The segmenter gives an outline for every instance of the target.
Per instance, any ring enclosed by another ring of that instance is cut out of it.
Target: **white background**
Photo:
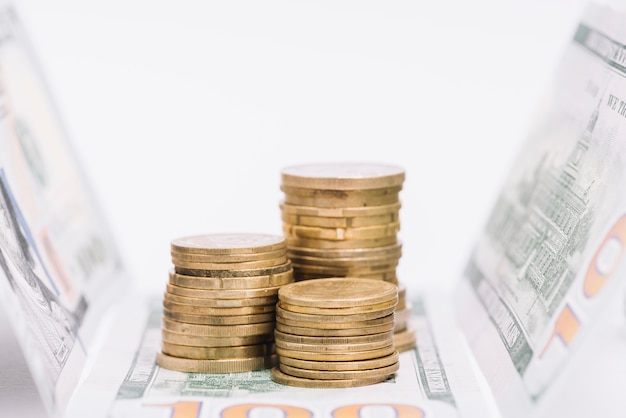
[[[573,34],[585,4],[582,0],[368,1],[212,1],[198,0],[162,1],[132,0],[80,1],[17,0],[17,10],[31,38],[69,134],[134,278],[148,291],[163,292],[170,264],[169,241],[184,235],[219,232],[282,233],[280,217],[280,171],[284,166],[312,162],[347,161],[377,162],[401,165],[407,170],[402,199],[400,238],[404,247],[397,273],[412,294],[431,286],[454,286],[527,130],[560,57]]]

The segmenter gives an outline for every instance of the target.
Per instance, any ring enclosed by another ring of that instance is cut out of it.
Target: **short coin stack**
[[[271,370],[271,378],[278,383],[295,386],[315,388],[330,388],[362,386],[382,382],[394,374],[399,368],[399,355],[394,346],[394,311],[398,301],[397,288],[394,284],[375,279],[347,278],[323,278],[315,280],[297,282],[283,287],[279,290],[276,317],[275,341],[279,365]]]
[[[328,163],[299,165],[284,168],[281,173],[281,189],[285,196],[280,205],[284,233],[287,239],[289,256],[293,263],[295,280],[328,277],[355,277],[381,279],[397,284],[396,270],[401,254],[401,244],[396,237],[400,229],[399,212],[400,208],[399,193],[402,188],[405,176],[404,168],[390,165],[359,163]]]
[[[274,342],[275,314],[278,291],[280,287],[293,282],[293,269],[286,255],[285,237],[265,234],[208,234],[181,238],[171,241],[171,254],[174,267],[170,272],[163,303],[164,310],[162,352],[157,355],[157,364],[165,368],[187,372],[226,373],[258,370],[272,367],[276,362]]]
[[[414,329],[410,325],[410,317],[412,313],[412,307],[410,302],[406,300],[406,288],[402,282],[398,286],[398,305],[396,306],[395,317],[394,340],[394,344],[397,350],[400,352],[406,351],[416,346],[416,334]]]

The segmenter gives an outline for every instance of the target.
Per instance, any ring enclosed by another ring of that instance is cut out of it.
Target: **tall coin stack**
[[[281,172],[281,189],[285,196],[280,205],[283,231],[287,241],[288,255],[293,264],[295,281],[333,277],[352,277],[376,279],[400,285],[396,272],[402,251],[402,245],[397,236],[400,229],[399,213],[401,205],[399,197],[405,178],[405,170],[399,166],[367,163],[320,163],[286,167]],[[406,325],[411,312],[403,291],[398,310],[401,319],[406,318],[405,322],[398,327],[397,334],[402,350],[415,347],[415,334]]]
[[[382,382],[394,374],[399,368],[399,355],[394,346],[394,310],[398,302],[397,288],[394,284],[374,279],[324,278],[316,280],[302,281],[282,287],[278,292],[279,301],[277,305],[275,340],[279,364],[270,371],[272,379],[281,384],[313,388],[333,388],[361,386]]]
[[[288,259],[285,239],[281,236],[262,234],[207,234],[176,239],[171,242],[171,254],[174,267],[170,272],[163,303],[162,352],[157,355],[157,364],[165,368],[186,372],[226,373],[250,371],[271,368],[276,362],[274,342],[275,312],[279,287],[294,282],[292,265]]]

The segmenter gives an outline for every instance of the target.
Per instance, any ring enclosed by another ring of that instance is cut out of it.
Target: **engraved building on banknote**
[[[546,312],[551,315],[556,308],[575,277],[578,262],[577,258],[587,241],[593,213],[589,204],[594,182],[586,179],[580,173],[584,166],[586,156],[598,116],[597,107],[589,120],[585,129],[564,163],[554,166],[547,164],[547,154],[541,159],[532,176],[519,184],[513,197],[502,195],[496,205],[486,229],[488,234],[503,250],[503,256],[509,261],[516,273],[517,279],[528,282],[536,293]]]

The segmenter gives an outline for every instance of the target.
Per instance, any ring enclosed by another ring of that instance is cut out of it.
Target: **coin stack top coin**
[[[279,364],[270,371],[273,381],[288,385],[315,388],[330,388],[362,386],[382,382],[394,374],[399,368],[399,355],[394,346],[394,311],[398,301],[397,288],[394,284],[378,280],[357,278],[325,278],[288,284],[279,289],[276,316],[275,341]]]
[[[171,241],[171,255],[174,268],[170,271],[163,302],[162,350],[157,357],[157,364],[165,368],[187,372],[228,373],[249,371],[270,368],[276,363],[274,340],[275,316],[277,294],[280,287],[293,282],[293,270],[286,256],[286,243],[284,237],[275,235],[234,233],[236,234],[211,234],[183,237]]]

